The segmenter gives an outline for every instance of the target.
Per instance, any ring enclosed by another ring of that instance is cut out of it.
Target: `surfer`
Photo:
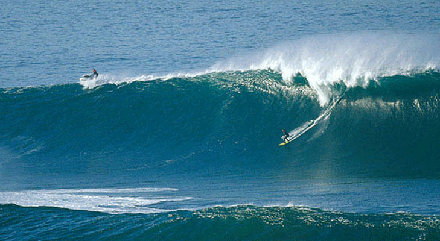
[[[92,75],[95,80],[98,76],[98,73],[93,67],[93,74]]]
[[[98,73],[93,67],[93,73],[89,75],[84,75],[82,79],[83,80],[92,80],[97,78],[98,77]]]
[[[288,141],[289,134],[283,129],[282,128],[283,135],[284,133],[283,139],[284,141]]]

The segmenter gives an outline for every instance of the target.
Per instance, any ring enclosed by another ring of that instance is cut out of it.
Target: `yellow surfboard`
[[[279,146],[283,146],[289,143],[291,141],[288,140],[286,141],[285,141],[279,144]]]

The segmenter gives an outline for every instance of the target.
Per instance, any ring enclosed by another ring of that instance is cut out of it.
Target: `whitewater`
[[[438,1],[386,1],[377,3],[366,1],[276,1],[272,3],[247,1],[122,1],[74,1],[15,1],[5,2],[0,10],[0,184],[0,239],[11,240],[440,240],[440,163],[440,22]],[[96,80],[80,81],[80,77],[91,72],[93,67],[100,73]],[[281,147],[283,128],[289,132],[291,142]]]
[[[305,77],[309,86],[315,90],[322,106],[328,103],[334,94],[333,85],[343,83],[347,88],[358,87],[367,87],[371,81],[376,81],[380,78],[398,75],[410,75],[432,70],[438,70],[440,61],[439,49],[440,43],[440,36],[436,34],[400,34],[389,32],[378,32],[371,31],[352,34],[330,34],[305,38],[280,44],[267,50],[229,59],[225,61],[220,61],[204,71],[159,75],[143,75],[135,77],[107,76],[94,81],[85,81],[81,83],[86,88],[93,88],[101,84],[110,83],[117,84],[138,81],[167,80],[173,78],[188,78],[210,73],[270,69],[281,73],[284,82],[291,84],[297,75]]]

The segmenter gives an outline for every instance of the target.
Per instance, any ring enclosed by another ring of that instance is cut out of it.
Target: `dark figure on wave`
[[[93,73],[89,75],[84,75],[83,78],[86,79],[90,79],[88,80],[92,79],[96,79],[98,77],[98,73],[93,67]]]
[[[282,128],[283,135],[284,133],[283,140],[287,142],[288,140],[289,134],[283,129]]]

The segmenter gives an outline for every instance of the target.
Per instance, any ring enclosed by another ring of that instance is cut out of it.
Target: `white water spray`
[[[365,33],[314,36],[280,44],[262,53],[249,56],[235,58],[217,64],[211,68],[220,71],[259,69],[272,69],[281,73],[285,82],[291,82],[293,77],[298,73],[307,78],[309,84],[318,94],[320,104],[324,106],[329,102],[332,96],[331,86],[337,83],[343,82],[345,86],[350,87],[360,86],[365,88],[371,80],[376,80],[381,77],[397,75],[403,75],[423,72],[427,70],[440,68],[440,36],[405,34],[393,34],[381,32],[363,32]]]

